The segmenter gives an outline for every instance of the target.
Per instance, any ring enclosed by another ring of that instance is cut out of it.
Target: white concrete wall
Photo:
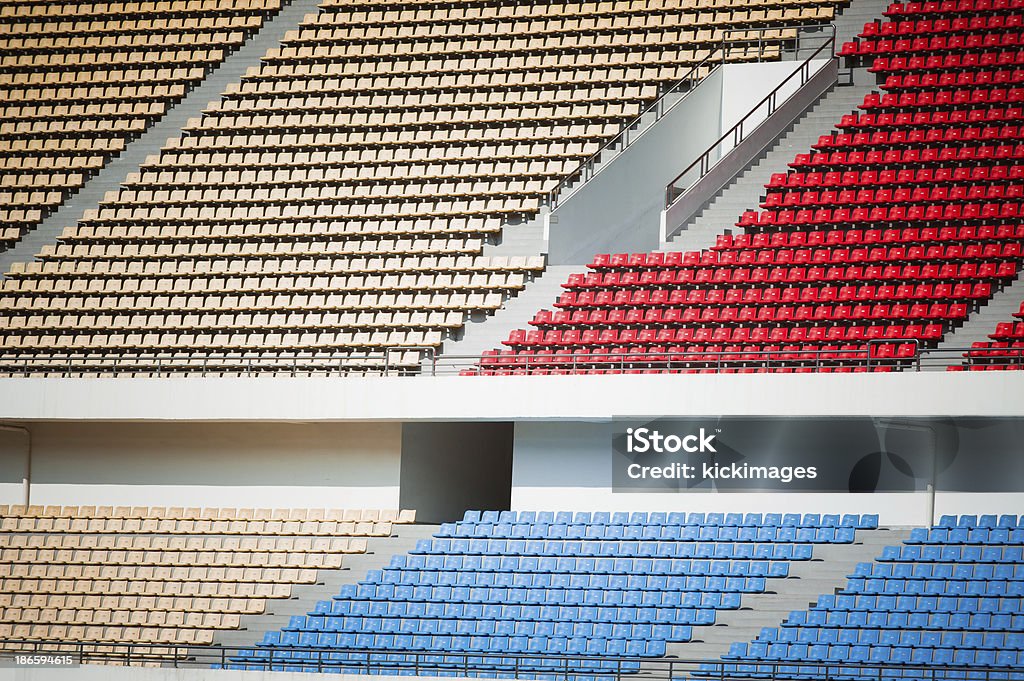
[[[46,504],[370,508],[398,508],[401,426],[395,423],[169,423],[33,423],[31,503]],[[0,433],[0,503],[21,503],[25,453],[23,441],[12,434]]]
[[[0,681],[214,681],[308,681],[316,679],[330,679],[334,681],[365,681],[368,677],[378,681],[406,681],[417,678],[438,678],[426,676],[421,677],[378,675],[373,676],[346,674],[324,674],[289,672],[270,672],[215,670],[198,668],[182,669],[164,669],[133,667],[119,667],[104,665],[83,665],[76,668],[42,668],[22,667],[18,668],[0,667]]]
[[[956,416],[1024,416],[1024,372],[927,372],[902,374],[791,374],[615,375],[372,378],[0,379],[0,423],[47,420],[276,421],[542,420],[656,416],[719,415]]]

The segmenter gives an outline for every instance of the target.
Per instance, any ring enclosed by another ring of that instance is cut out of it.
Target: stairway
[[[313,610],[317,601],[328,600],[339,593],[343,585],[356,583],[365,578],[368,571],[381,569],[390,563],[392,556],[407,553],[413,549],[419,540],[429,538],[440,528],[436,525],[395,525],[391,537],[375,537],[367,539],[367,553],[345,555],[341,569],[318,570],[317,583],[295,586],[289,599],[268,600],[267,612],[259,615],[242,615],[240,629],[221,631],[215,638],[214,645],[233,647],[249,646],[262,639],[266,631],[276,631],[287,625],[292,616],[304,615]]]
[[[744,211],[756,209],[765,194],[765,187],[772,174],[785,172],[796,154],[807,152],[820,136],[828,134],[843,115],[851,112],[873,88],[865,86],[848,86],[836,85],[827,91],[798,118],[768,149],[763,152],[711,199],[700,212],[662,246],[661,251],[698,251],[714,245],[717,236],[734,226]]]
[[[543,209],[529,220],[516,223],[507,223],[502,226],[501,241],[496,244],[484,244],[482,255],[486,257],[517,257],[542,255],[547,253],[547,243],[544,232],[544,224],[547,210]]]
[[[871,560],[881,555],[883,547],[902,543],[910,534],[910,530],[903,528],[888,528],[884,529],[858,531],[854,544],[818,544],[814,546],[812,561],[791,561],[788,578],[768,578],[765,593],[743,595],[740,610],[718,610],[715,625],[693,627],[693,641],[686,643],[676,643],[667,645],[667,656],[688,660],[717,660],[735,642],[746,642],[754,639],[764,627],[777,627],[793,610],[806,610],[822,594],[830,594],[845,586],[848,575],[852,573],[857,563]]]
[[[987,336],[994,332],[998,323],[1016,321],[1012,314],[1019,312],[1021,303],[1024,299],[1024,277],[1020,270],[1015,279],[981,306],[978,310],[971,314],[965,323],[954,331],[947,333],[937,347],[937,352],[924,355],[922,362],[922,369],[937,371],[945,370],[946,366],[962,364],[963,359],[962,350],[971,347],[974,342],[992,340]]]
[[[457,368],[470,368],[477,363],[469,359],[454,360],[453,357],[478,358],[484,351],[499,348],[512,330],[529,328],[528,323],[540,309],[551,307],[563,290],[561,284],[567,281],[570,274],[585,270],[583,266],[549,266],[543,272],[526,285],[524,290],[504,303],[503,307],[491,315],[478,320],[470,320],[463,326],[461,339],[445,341],[438,359],[438,372],[450,373]],[[429,375],[431,371],[431,362],[425,359],[423,373]]]
[[[180,136],[182,128],[190,118],[199,117],[211,101],[218,100],[229,84],[240,80],[249,68],[257,65],[268,49],[279,46],[287,31],[295,29],[306,14],[319,12],[317,0],[284,0],[284,6],[275,16],[265,21],[261,29],[235,52],[231,54],[177,104],[168,109],[164,116],[139,137],[128,144],[121,154],[110,161],[78,191],[62,203],[60,207],[20,240],[14,247],[0,254],[0,278],[10,270],[12,262],[32,261],[43,246],[55,243],[66,227],[76,225],[86,210],[95,209],[108,191],[116,190],[131,172],[137,172],[148,157],[157,155],[168,139]]]
[[[713,246],[718,235],[732,229],[743,212],[757,207],[765,193],[764,187],[773,173],[785,172],[796,153],[806,153],[821,135],[828,134],[844,115],[853,111],[866,95],[877,88],[875,76],[864,67],[851,69],[852,74],[846,78],[841,72],[838,85],[829,90],[801,115],[777,140],[709,201],[707,205],[674,236],[662,244],[661,251],[697,251]],[[838,13],[834,21],[836,29],[836,50],[862,31],[864,24],[882,16],[882,12],[888,7],[888,0],[857,0]]]

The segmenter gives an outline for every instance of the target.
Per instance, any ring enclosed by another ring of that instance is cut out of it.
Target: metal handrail
[[[679,104],[683,98],[666,107],[665,102],[668,97],[684,89],[689,92],[726,61],[726,47],[728,42],[733,44],[751,42],[756,40],[728,40],[728,36],[733,34],[757,32],[761,34],[780,29],[776,27],[729,28],[723,31],[721,46],[711,52],[680,79],[659,95],[658,99],[634,118],[625,124],[616,136],[604,144],[548,192],[545,205],[552,210],[557,207],[561,193],[570,185],[577,182],[584,183],[596,175],[595,167],[600,157],[608,150],[621,144],[620,152],[629,147],[644,131],[639,132],[631,138],[630,131],[641,123],[643,119],[653,112],[655,116],[654,122],[658,121]],[[797,27],[804,31],[830,26],[834,31],[834,24],[810,24]],[[766,44],[760,36],[756,41],[758,45],[758,62],[762,58]],[[712,63],[716,64],[701,77],[699,73],[701,69],[708,68]],[[800,33],[798,31],[796,52],[799,54]]]
[[[813,675],[823,678],[870,678],[894,681],[928,679],[932,681],[961,681],[965,678],[993,681],[1024,670],[1018,666],[990,666],[957,664],[937,665],[820,660],[812,661],[754,659],[743,658],[732,660],[645,656],[564,654],[529,652],[494,652],[474,650],[415,650],[312,646],[212,646],[128,642],[120,643],[65,642],[24,639],[7,639],[0,653],[0,660],[12,660],[17,667],[18,655],[32,655],[48,657],[69,656],[73,664],[114,661],[126,665],[157,662],[172,668],[223,668],[233,664],[269,671],[296,666],[305,671],[354,671],[358,673],[406,670],[418,675],[441,670],[466,674],[484,668],[498,669],[514,678],[535,678],[538,673],[552,674],[565,679],[610,678],[642,678],[651,681],[670,681],[683,676],[732,681],[748,681],[754,674],[761,679],[791,678],[793,668],[799,668],[801,677]]]
[[[0,372],[21,377],[41,373],[79,374],[106,373],[120,375],[181,373],[190,376],[233,374],[253,375],[260,374],[296,375],[326,373],[334,375],[367,374],[390,376],[440,375],[524,369],[528,373],[549,369],[576,371],[587,369],[657,371],[809,368],[814,370],[863,367],[869,369],[887,367],[902,371],[921,371],[954,365],[969,369],[989,365],[1024,368],[1024,347],[986,347],[928,348],[917,338],[873,338],[857,342],[821,340],[822,348],[779,349],[691,350],[614,352],[610,350],[587,350],[575,353],[533,352],[528,355],[438,355],[433,347],[402,347],[356,359],[348,355],[282,354],[212,354],[194,353],[190,355],[132,354],[99,357],[82,354],[0,356]],[[399,364],[390,355],[398,351],[419,353],[418,363]],[[879,347],[913,345],[913,352],[886,356]],[[776,341],[772,345],[798,345],[798,342]],[[744,343],[727,341],[714,344],[738,346]],[[840,346],[855,344],[859,347],[844,349]]]
[[[838,59],[835,55],[836,29],[834,24],[827,24],[831,29],[831,36],[808,57],[784,80],[780,83],[735,124],[682,171],[665,188],[665,208],[671,207],[687,190],[676,190],[676,184],[686,176],[694,167],[699,166],[699,179],[703,178],[722,158],[710,161],[712,154],[720,145],[732,136],[734,149],[751,133],[755,131],[768,120],[777,109],[779,92],[795,77],[800,76],[800,85],[803,86],[810,78],[810,64],[827,48],[831,48],[830,62]],[[768,112],[763,121],[749,131],[745,131],[744,124],[752,117],[759,112],[766,103],[768,107]]]

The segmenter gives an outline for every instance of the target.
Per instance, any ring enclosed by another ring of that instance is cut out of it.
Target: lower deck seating
[[[330,601],[320,602],[308,615],[295,617],[281,632],[270,632],[255,647],[232,661],[235,669],[366,671],[367,666],[410,673],[417,668],[452,672],[468,663],[476,674],[502,674],[516,669],[534,674],[631,672],[640,669],[636,660],[620,667],[619,657],[660,658],[669,643],[690,641],[692,626],[714,624],[717,610],[739,608],[745,594],[764,592],[768,579],[786,577],[790,561],[811,559],[816,544],[853,542],[858,529],[877,528],[877,516],[748,514],[469,512],[461,522],[443,525],[432,540],[422,540],[410,554],[395,556],[385,569],[372,571],[357,585],[347,586]]]
[[[780,627],[763,629],[754,642],[734,644],[722,662],[705,664],[701,674],[709,679],[740,675],[749,678],[818,679],[996,679],[1003,681],[1024,679],[1024,567],[1020,551],[1024,540],[1024,516],[944,516],[935,529],[916,529],[902,546],[887,547],[873,562],[858,564],[842,591],[820,596],[812,609],[792,612]],[[946,667],[937,671],[908,669],[899,665],[928,665]]]
[[[270,509],[56,506],[0,506],[0,637],[9,649],[18,649],[20,640],[107,643],[133,642],[156,645],[151,654],[160,655],[168,650],[159,646],[211,644],[220,630],[239,628],[241,615],[264,613],[268,601],[290,597],[294,585],[316,582],[318,569],[340,569],[345,554],[366,552],[366,536],[390,536],[393,523],[413,522],[413,512]]]

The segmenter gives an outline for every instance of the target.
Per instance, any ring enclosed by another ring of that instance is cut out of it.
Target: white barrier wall
[[[372,508],[398,508],[401,425],[396,423],[180,423],[49,422],[32,424],[31,503],[39,504]],[[25,441],[16,433],[0,432],[0,503],[21,503],[26,454]]]

